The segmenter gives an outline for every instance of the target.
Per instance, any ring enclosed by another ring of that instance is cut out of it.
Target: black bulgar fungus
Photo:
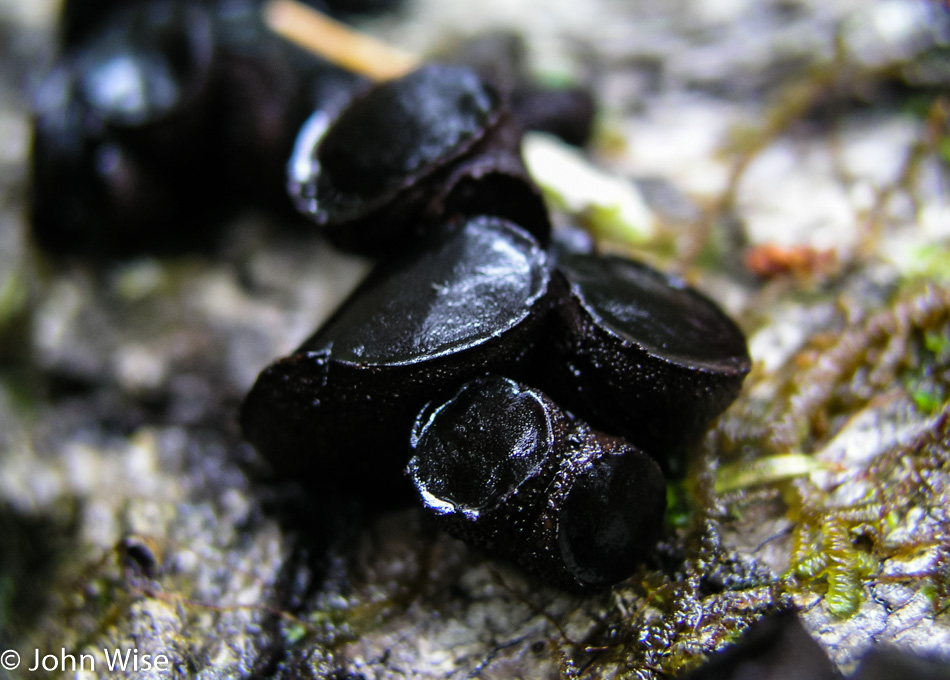
[[[402,245],[453,215],[447,213],[439,202],[451,193],[451,184],[464,178],[477,186],[479,178],[510,174],[509,166],[522,166],[517,182],[531,186],[519,154],[520,131],[512,120],[506,102],[499,92],[471,70],[455,66],[427,65],[397,80],[383,82],[353,101],[321,135],[313,137],[314,147],[298,145],[294,152],[307,158],[291,158],[291,168],[306,168],[308,174],[291,176],[290,188],[302,213],[310,215],[337,246],[364,252],[385,252]],[[483,166],[472,166],[474,171],[460,175],[457,171],[465,160],[493,151],[506,152],[509,158],[493,173]],[[549,226],[543,209],[531,223],[523,224],[545,243]],[[480,209],[495,214],[500,205],[488,200],[479,202]]]
[[[400,79],[381,84],[351,105],[332,126],[316,151],[322,167],[317,189],[326,191],[327,202],[318,204],[316,218],[322,222],[347,211],[365,212],[386,198],[386,194],[403,188],[433,170],[436,165],[454,160],[476,143],[498,122],[502,114],[499,95],[472,72],[464,69],[431,65],[423,67]]]
[[[750,626],[735,643],[709,658],[705,664],[694,671],[683,676],[683,680],[822,680],[834,680],[839,677],[833,664],[822,646],[810,636],[794,610],[784,610],[759,620]]]
[[[158,145],[182,134],[184,126],[192,133],[198,128],[196,111],[208,105],[215,53],[211,15],[206,10],[192,3],[170,0],[154,0],[117,11],[94,38],[82,43],[73,54],[76,62],[81,99],[89,105],[91,115],[117,133],[131,135],[134,142],[146,137]]]
[[[369,253],[401,249],[404,254],[378,267],[323,326],[294,353],[265,369],[243,403],[241,421],[245,435],[281,475],[360,496],[368,505],[387,505],[411,495],[405,468],[423,501],[454,535],[513,561],[550,582],[569,589],[601,587],[626,579],[650,552],[662,529],[667,494],[660,464],[675,470],[675,458],[735,397],[751,365],[742,333],[712,302],[678,280],[628,260],[556,248],[559,274],[553,278],[549,257],[534,239],[548,240],[551,221],[518,153],[521,129],[512,119],[506,97],[468,68],[430,65],[355,98],[335,119],[324,112],[312,116],[299,135],[288,167],[291,191],[300,211],[311,216],[337,245]],[[511,380],[525,378],[551,390],[551,397]]]
[[[568,415],[543,393],[505,378],[490,376],[468,382],[446,403],[426,407],[417,419],[412,436],[413,455],[407,469],[425,506],[439,516],[449,533],[511,560],[550,582],[572,590],[609,585],[629,576],[652,548],[660,532],[665,506],[665,482],[656,462],[622,440],[599,433]]]
[[[650,552],[662,529],[666,496],[661,463],[673,468],[668,454],[687,445],[734,397],[750,365],[743,335],[713,303],[677,279],[626,259],[565,252],[560,255],[560,284],[548,280],[551,265],[531,236],[499,218],[480,216],[461,224],[451,224],[421,252],[381,266],[298,352],[264,370],[245,402],[242,421],[246,436],[283,475],[348,489],[376,506],[410,495],[400,471],[411,454],[407,470],[424,504],[457,537],[517,563],[550,583],[573,590],[608,586],[629,576]],[[534,388],[489,374],[510,376],[556,387],[550,397]],[[634,441],[602,433],[574,414],[592,417],[613,435],[625,427]]]
[[[82,251],[111,255],[146,250],[180,249],[211,244],[222,218],[239,206],[252,203],[299,218],[286,192],[285,165],[298,129],[311,111],[346,100],[362,80],[286,42],[265,28],[256,0],[230,0],[226,4],[204,0],[98,0],[87,3],[72,0],[63,7],[63,53],[35,99],[30,207],[35,240],[53,253]]]
[[[219,145],[217,169],[228,169],[228,184],[232,192],[246,200],[253,198],[263,205],[290,214],[298,214],[286,189],[286,164],[301,126],[314,111],[339,111],[358,89],[369,85],[363,77],[339,68],[275,35],[265,24],[261,15],[258,1],[229,2],[228,10],[217,15],[215,25],[220,54],[216,70],[218,93],[217,110]]]
[[[892,680],[899,678],[918,680],[950,680],[950,656],[939,657],[918,655],[892,647],[872,648],[865,654],[851,680]]]
[[[207,12],[192,4],[166,2],[154,6],[139,2],[115,14],[93,36],[65,54],[38,91],[35,104],[31,182],[32,229],[38,243],[53,251],[67,251],[88,247],[124,250],[140,243],[168,237],[169,233],[185,234],[190,221],[173,219],[186,214],[211,189],[203,171],[209,168],[201,133],[209,116],[214,51]],[[181,153],[167,153],[169,146],[182,149]]]
[[[567,143],[576,146],[583,147],[590,141],[593,131],[596,108],[594,98],[588,89],[580,87],[553,89],[523,86],[512,92],[512,112],[523,129],[544,132],[555,135]]]
[[[328,321],[292,355],[273,364],[262,373],[243,404],[242,421],[245,435],[284,475],[353,481],[352,491],[371,501],[399,494],[400,473],[408,457],[409,434],[416,415],[426,402],[483,373],[513,368],[530,350],[538,327],[550,309],[548,257],[529,234],[503,220],[482,216],[451,226],[424,243],[424,247],[400,259],[383,264],[368,277]]]
[[[450,63],[468,66],[497,86],[499,90],[508,95],[513,116],[522,129],[546,132],[557,136],[567,143],[578,146],[585,146],[592,136],[596,111],[596,102],[591,90],[582,86],[545,86],[532,77],[528,65],[527,50],[523,36],[516,32],[498,31],[478,35],[453,46],[452,51],[442,56]]]
[[[554,399],[601,429],[622,435],[652,455],[670,470],[676,468],[676,454],[695,441],[715,417],[734,400],[751,365],[743,333],[716,304],[678,279],[631,260],[615,256],[562,253],[556,266],[561,287],[554,340],[549,347],[550,376],[541,380]]]

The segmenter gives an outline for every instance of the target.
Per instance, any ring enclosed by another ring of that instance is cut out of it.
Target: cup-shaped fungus
[[[490,376],[465,383],[449,401],[422,410],[412,434],[414,455],[407,468],[424,505],[439,517],[448,531],[465,541],[512,560],[550,582],[571,589],[607,586],[628,576],[652,549],[660,532],[665,506],[665,482],[657,463],[623,440],[593,431],[585,424],[569,416],[543,393],[505,378]]]
[[[301,212],[310,216],[336,245],[361,252],[378,253],[395,249],[457,214],[492,214],[514,220],[545,243],[550,225],[539,191],[529,178],[519,157],[520,131],[513,122],[504,96],[470,69],[455,66],[427,65],[397,80],[385,82],[354,99],[333,122],[316,134],[307,129],[307,144],[298,143],[290,163],[290,189]],[[484,194],[479,191],[483,179],[489,180]],[[470,163],[485,153],[488,161]],[[456,193],[453,188],[464,180],[467,184]]]
[[[411,254],[381,265],[298,351],[270,366],[260,376],[245,401],[241,418],[246,437],[281,471],[290,475],[351,480],[366,498],[384,500],[406,484],[401,473],[408,457],[409,438],[414,418],[425,403],[486,372],[509,370],[526,356],[550,307],[549,290],[550,274],[546,255],[529,234],[502,219],[480,216],[444,229]]]
[[[557,306],[556,330],[549,363],[552,377],[545,381],[553,397],[566,408],[584,415],[594,426],[625,437],[655,457],[669,470],[677,467],[676,455],[699,438],[712,420],[734,401],[751,366],[743,332],[715,303],[674,276],[665,274],[638,262],[615,256],[566,254],[558,260],[559,283],[563,286]]]

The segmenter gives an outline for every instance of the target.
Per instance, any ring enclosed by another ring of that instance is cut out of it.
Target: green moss
[[[940,328],[929,328],[914,339],[913,354],[914,359],[903,373],[902,382],[919,410],[927,416],[937,414],[950,399],[950,323]]]
[[[855,614],[868,597],[867,584],[879,575],[883,562],[903,556],[940,541],[938,524],[909,520],[913,511],[939,517],[950,500],[945,476],[950,468],[950,411],[945,410],[923,434],[907,445],[897,446],[881,455],[865,475],[872,482],[864,502],[836,507],[828,494],[807,483],[797,486],[789,497],[789,518],[794,522],[790,568],[783,577],[790,594],[808,590],[821,593],[829,614],[843,619]],[[906,578],[920,583],[931,593],[946,592],[949,573],[938,568],[926,574],[909,573]],[[937,480],[939,474],[944,476],[937,486],[920,485],[921,480]]]
[[[944,162],[950,164],[950,135],[945,135],[940,139],[938,143],[938,147],[939,153]]]
[[[932,415],[939,411],[939,410],[947,400],[947,394],[942,390],[931,390],[921,387],[911,387],[910,389],[912,398],[916,406],[926,415]]]
[[[294,623],[285,627],[282,632],[283,632],[284,641],[287,646],[293,646],[300,642],[308,635],[309,631],[308,627],[299,623]]]
[[[666,489],[667,501],[666,515],[668,524],[676,528],[681,528],[686,526],[689,521],[691,510],[688,501],[688,489],[683,481],[668,484]]]
[[[950,282],[950,245],[943,243],[928,243],[911,249],[907,261],[903,263],[903,269],[902,274],[911,282],[919,280],[930,280],[936,282]]]

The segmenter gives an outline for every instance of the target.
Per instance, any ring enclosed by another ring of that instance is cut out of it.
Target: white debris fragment
[[[731,128],[740,122],[754,123],[755,114],[749,107],[735,104],[699,94],[676,92],[657,95],[647,102],[645,114],[621,124],[628,158],[618,160],[626,171],[639,175],[666,178],[686,194],[702,196],[717,197],[726,187],[729,179],[730,167],[727,159],[718,153]]]
[[[655,234],[656,222],[654,214],[647,206],[636,186],[630,179],[612,174],[594,166],[576,150],[550,135],[530,131],[524,137],[522,149],[525,162],[531,175],[541,188],[548,200],[558,207],[575,214],[584,215],[596,235],[607,240],[634,243],[645,241]]]
[[[843,260],[856,247],[860,233],[858,217],[842,184],[836,180],[835,164],[824,140],[797,143],[783,139],[766,149],[753,160],[742,179],[737,195],[737,209],[746,226],[746,235],[751,245],[774,243],[785,246],[807,245],[820,249],[834,249]]]
[[[843,43],[847,46],[850,59],[870,67],[912,59],[923,50],[937,42],[946,43],[950,23],[940,14],[945,11],[940,2],[921,2],[917,0],[888,0],[867,6],[866,11],[853,13],[845,23],[843,29]]]

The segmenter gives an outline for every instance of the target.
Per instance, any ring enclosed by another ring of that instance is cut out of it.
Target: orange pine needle
[[[417,57],[353,29],[320,13],[294,0],[269,0],[263,7],[264,21],[275,33],[316,54],[346,69],[360,73],[376,81],[392,79],[404,75],[418,66],[420,61]]]

